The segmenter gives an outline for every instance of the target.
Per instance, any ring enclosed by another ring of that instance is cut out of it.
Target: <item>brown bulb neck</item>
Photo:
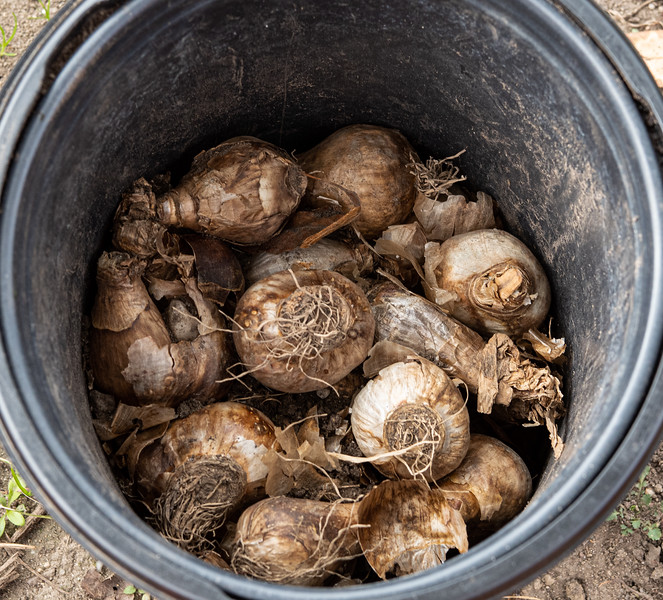
[[[498,314],[513,312],[531,304],[534,296],[528,273],[517,264],[509,261],[493,266],[473,279],[468,294],[473,303],[484,310]]]
[[[200,229],[198,222],[198,206],[195,200],[181,185],[180,188],[167,192],[157,200],[156,209],[157,218],[161,224],[167,227],[171,226],[188,228],[196,231]]]

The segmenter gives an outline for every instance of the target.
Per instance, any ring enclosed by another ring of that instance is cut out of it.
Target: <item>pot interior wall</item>
[[[564,429],[567,448],[560,461],[550,461],[537,494],[541,494],[562,469],[572,469],[601,435],[607,418],[616,411],[635,356],[649,287],[646,268],[649,259],[647,207],[638,204],[639,177],[624,145],[629,134],[619,128],[624,108],[600,96],[607,83],[574,56],[538,3],[465,1],[388,3],[371,1],[339,8],[312,0],[293,3],[253,1],[199,2],[180,0],[167,4],[151,2],[128,6],[99,28],[60,73],[26,136],[33,143],[23,151],[30,162],[20,170],[22,201],[16,217],[12,282],[22,317],[17,325],[40,407],[53,428],[49,434],[78,467],[82,480],[105,487],[120,510],[128,510],[109,473],[90,421],[81,354],[82,314],[89,310],[95,260],[104,241],[119,195],[137,176],[180,170],[197,151],[234,135],[250,134],[300,153],[338,127],[353,123],[376,123],[400,129],[423,156],[445,157],[465,150],[458,163],[472,186],[491,193],[499,204],[506,227],[532,247],[551,277],[555,300],[556,329],[565,334],[570,352],[563,392],[572,401]]]

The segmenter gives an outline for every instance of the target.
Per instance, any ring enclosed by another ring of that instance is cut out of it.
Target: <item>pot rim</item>
[[[663,391],[662,336],[662,261],[660,221],[656,223],[656,263],[651,266],[655,292],[650,300],[649,323],[658,320],[640,347],[647,379],[636,389],[630,387],[632,406],[639,407],[633,419],[622,426],[623,437],[615,448],[613,442],[592,449],[597,465],[589,484],[581,473],[554,488],[556,502],[547,501],[536,511],[526,511],[502,529],[499,536],[476,546],[460,561],[450,561],[444,568],[381,583],[334,590],[277,586],[222,573],[163,541],[133,514],[115,514],[116,509],[92,483],[76,479],[74,466],[57,454],[57,438],[45,432],[49,424],[40,422],[25,391],[25,374],[21,374],[10,351],[16,334],[11,330],[11,315],[4,317],[0,354],[0,430],[5,445],[16,465],[53,516],[76,540],[120,574],[165,598],[218,598],[230,593],[246,597],[308,599],[313,593],[330,598],[424,597],[443,581],[457,590],[457,598],[489,599],[531,579],[585,538],[603,519],[629,489],[655,449],[663,433],[663,419],[659,406]],[[110,5],[102,0],[79,0],[49,22],[16,67],[0,96],[0,182],[4,198],[13,165],[13,154],[23,138],[34,108],[40,97],[53,60],[70,37],[93,14]],[[533,8],[557,20],[565,35],[575,38],[578,26],[588,33],[597,50],[607,56],[633,94],[663,128],[663,98],[643,62],[616,26],[589,0],[558,0],[554,3],[564,14],[544,0],[535,0]],[[138,0],[123,3],[103,21],[91,37],[109,36],[123,27],[123,18],[157,5],[159,0]],[[660,178],[650,181],[650,210],[662,220],[661,210],[656,204],[663,196]],[[652,147],[642,140],[639,148],[633,149],[652,170],[658,169]],[[123,551],[133,534],[132,547],[138,551],[141,573],[133,572],[137,565]],[[9,268],[1,269],[3,299],[9,301]],[[0,259],[6,261],[10,242],[4,234],[0,242]],[[176,576],[164,582],[164,574],[173,572],[174,565],[180,565]]]

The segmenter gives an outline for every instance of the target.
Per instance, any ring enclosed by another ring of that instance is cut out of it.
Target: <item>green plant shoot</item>
[[[29,17],[35,19],[41,19],[50,20],[51,0],[42,1],[44,0],[38,0],[39,3],[42,9],[40,16],[36,17]]]
[[[17,29],[18,21],[15,13],[12,13],[14,20],[14,26],[11,34],[8,38],[4,29],[0,25],[0,31],[2,38],[0,45],[0,57],[5,56],[16,56],[15,53],[6,52],[8,47],[12,41],[16,33]]]
[[[607,519],[607,521],[617,521],[620,527],[621,534],[625,536],[630,535],[638,531],[644,532],[651,541],[659,541],[663,537],[661,529],[661,520],[663,516],[663,502],[658,507],[652,504],[653,498],[651,494],[647,492],[647,478],[650,472],[650,468],[648,465],[642,472],[637,482],[628,495],[627,499],[614,510]]]
[[[22,527],[25,523],[25,517],[30,515],[26,511],[26,506],[22,503],[17,504],[21,497],[32,498],[32,493],[26,486],[24,481],[14,468],[11,462],[1,457],[0,462],[7,464],[10,468],[11,474],[7,484],[7,490],[6,494],[0,494],[0,538],[4,533],[8,522],[12,524],[16,527]],[[42,518],[51,518],[45,515],[37,515]]]
[[[140,600],[151,600],[151,597],[147,591],[141,589],[137,589],[135,586],[130,584],[131,585],[126,586],[123,591],[122,590],[123,595],[132,596],[132,597],[136,594],[140,594]]]

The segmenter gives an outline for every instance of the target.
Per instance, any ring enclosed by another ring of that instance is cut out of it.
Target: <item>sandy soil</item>
[[[615,512],[614,518],[601,525],[586,542],[579,547],[566,559],[525,587],[505,598],[526,600],[663,600],[663,559],[661,555],[661,531],[663,516],[663,445],[653,457],[642,478]],[[0,597],[6,600],[61,599],[80,600],[132,598],[122,592],[128,584],[115,576],[70,538],[53,520],[39,518],[27,527],[17,531],[13,540],[31,547],[0,549]],[[0,0],[0,24],[8,37],[12,32],[14,12],[18,23],[16,34],[7,50],[17,56],[0,56],[0,85],[2,85],[21,54],[45,23],[38,0]],[[663,1],[659,0],[643,4],[637,0],[599,0],[598,2],[626,33],[663,29]],[[8,468],[0,468],[0,494],[10,480]],[[66,3],[62,0],[51,0],[51,16]],[[28,511],[40,509],[36,503],[28,503]]]

